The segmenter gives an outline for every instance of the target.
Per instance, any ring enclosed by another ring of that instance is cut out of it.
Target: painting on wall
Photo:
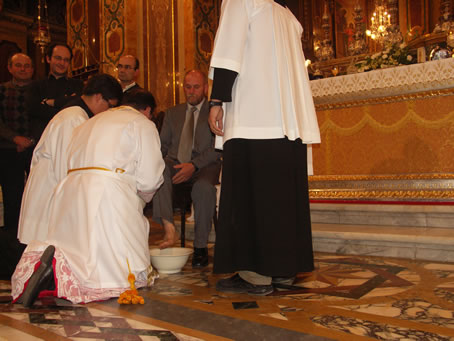
[[[369,5],[367,0],[336,0],[334,3],[335,26],[333,30],[334,34],[333,42],[335,49],[336,58],[346,57],[350,55],[349,48],[354,42],[354,36],[356,28],[355,23],[355,13],[354,8],[358,5],[361,9],[360,15],[362,16],[360,29],[365,30],[367,26],[367,21],[369,17]]]

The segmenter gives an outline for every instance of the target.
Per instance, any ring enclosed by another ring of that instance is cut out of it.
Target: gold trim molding
[[[420,180],[425,179],[429,180],[440,179],[447,179],[454,180],[454,173],[429,173],[425,174],[407,174],[385,175],[315,175],[309,176],[309,183],[319,181],[351,181],[366,180],[370,181],[383,180]]]
[[[344,191],[328,190],[324,191],[318,190],[309,190],[309,196],[310,200],[359,200],[404,201],[415,201],[419,200],[428,201],[454,201],[454,190],[446,191]]]
[[[350,101],[341,102],[324,104],[316,104],[315,107],[317,111],[331,110],[336,109],[348,108],[358,106],[381,104],[393,103],[411,100],[418,100],[443,96],[447,96],[454,95],[454,88],[448,88],[450,89],[437,90],[433,90],[421,92],[399,95],[365,99],[364,100]]]
[[[384,201],[388,200],[393,201],[401,200],[410,201],[454,201],[454,174],[409,174],[405,175],[380,175],[368,176],[364,175],[332,176],[313,176],[309,177],[309,191],[310,199],[315,200],[371,200]]]

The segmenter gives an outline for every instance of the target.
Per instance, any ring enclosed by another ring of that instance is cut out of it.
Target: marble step
[[[445,261],[454,262],[454,234],[452,228],[442,228],[407,226],[405,227],[370,225],[327,224],[313,223],[312,228],[314,251],[340,254],[377,256],[403,258],[415,260]]]
[[[312,230],[314,251],[340,254],[377,256],[436,261],[454,261],[454,232],[452,228],[443,228],[408,226],[404,227],[372,225],[333,224],[312,223]],[[194,240],[194,223],[186,222],[186,240]],[[209,242],[215,242],[215,232],[213,227],[209,237]],[[175,221],[178,229],[180,223]]]
[[[421,205],[409,204],[405,205],[393,204],[346,204],[324,203],[311,203],[311,219],[313,223],[345,224],[364,225],[403,226],[412,227],[427,227],[454,228],[454,205]]]

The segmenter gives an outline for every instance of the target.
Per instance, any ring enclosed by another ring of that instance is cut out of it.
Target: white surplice
[[[48,239],[44,243],[34,242],[29,244],[22,257],[26,260],[32,258],[33,254],[42,252],[47,245],[54,245],[56,249],[56,258],[55,273],[57,280],[57,296],[66,298],[76,303],[109,298],[115,296],[129,287],[127,260],[137,279],[143,279],[150,264],[150,257],[148,243],[149,223],[143,212],[145,202],[150,200],[163,181],[164,162],[162,158],[159,135],[154,124],[141,113],[130,107],[122,106],[97,115],[76,129],[69,146],[68,159],[69,174],[55,189],[50,212]],[[19,295],[28,275],[21,275],[27,273],[28,265],[20,261],[13,277],[13,297]]]
[[[18,231],[18,238],[23,244],[28,244],[33,240],[43,241],[47,238],[48,228],[49,206],[53,190],[62,178],[66,176],[67,170],[67,149],[73,130],[89,118],[85,110],[78,106],[73,106],[62,110],[56,115],[51,120],[46,127],[34,151],[31,166],[30,173],[24,191],[21,207]]]
[[[213,77],[213,68],[221,68],[231,70],[239,73],[232,90],[232,101],[224,104],[224,137],[217,137],[216,147],[220,148],[223,143],[233,138],[260,139],[273,139],[286,137],[290,140],[300,139],[307,144],[320,143],[320,134],[301,42],[302,26],[289,10],[271,0],[223,0],[220,20],[215,40],[210,66],[210,77]]]

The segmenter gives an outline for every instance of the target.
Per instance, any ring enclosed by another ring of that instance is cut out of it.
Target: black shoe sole
[[[28,282],[28,284],[21,297],[22,303],[24,307],[31,307],[38,296],[40,291],[39,287],[43,282],[43,277],[49,276],[49,270],[52,274],[52,261],[54,254],[55,250],[55,246],[49,245],[43,253],[40,259],[41,263],[37,270],[33,273]]]

